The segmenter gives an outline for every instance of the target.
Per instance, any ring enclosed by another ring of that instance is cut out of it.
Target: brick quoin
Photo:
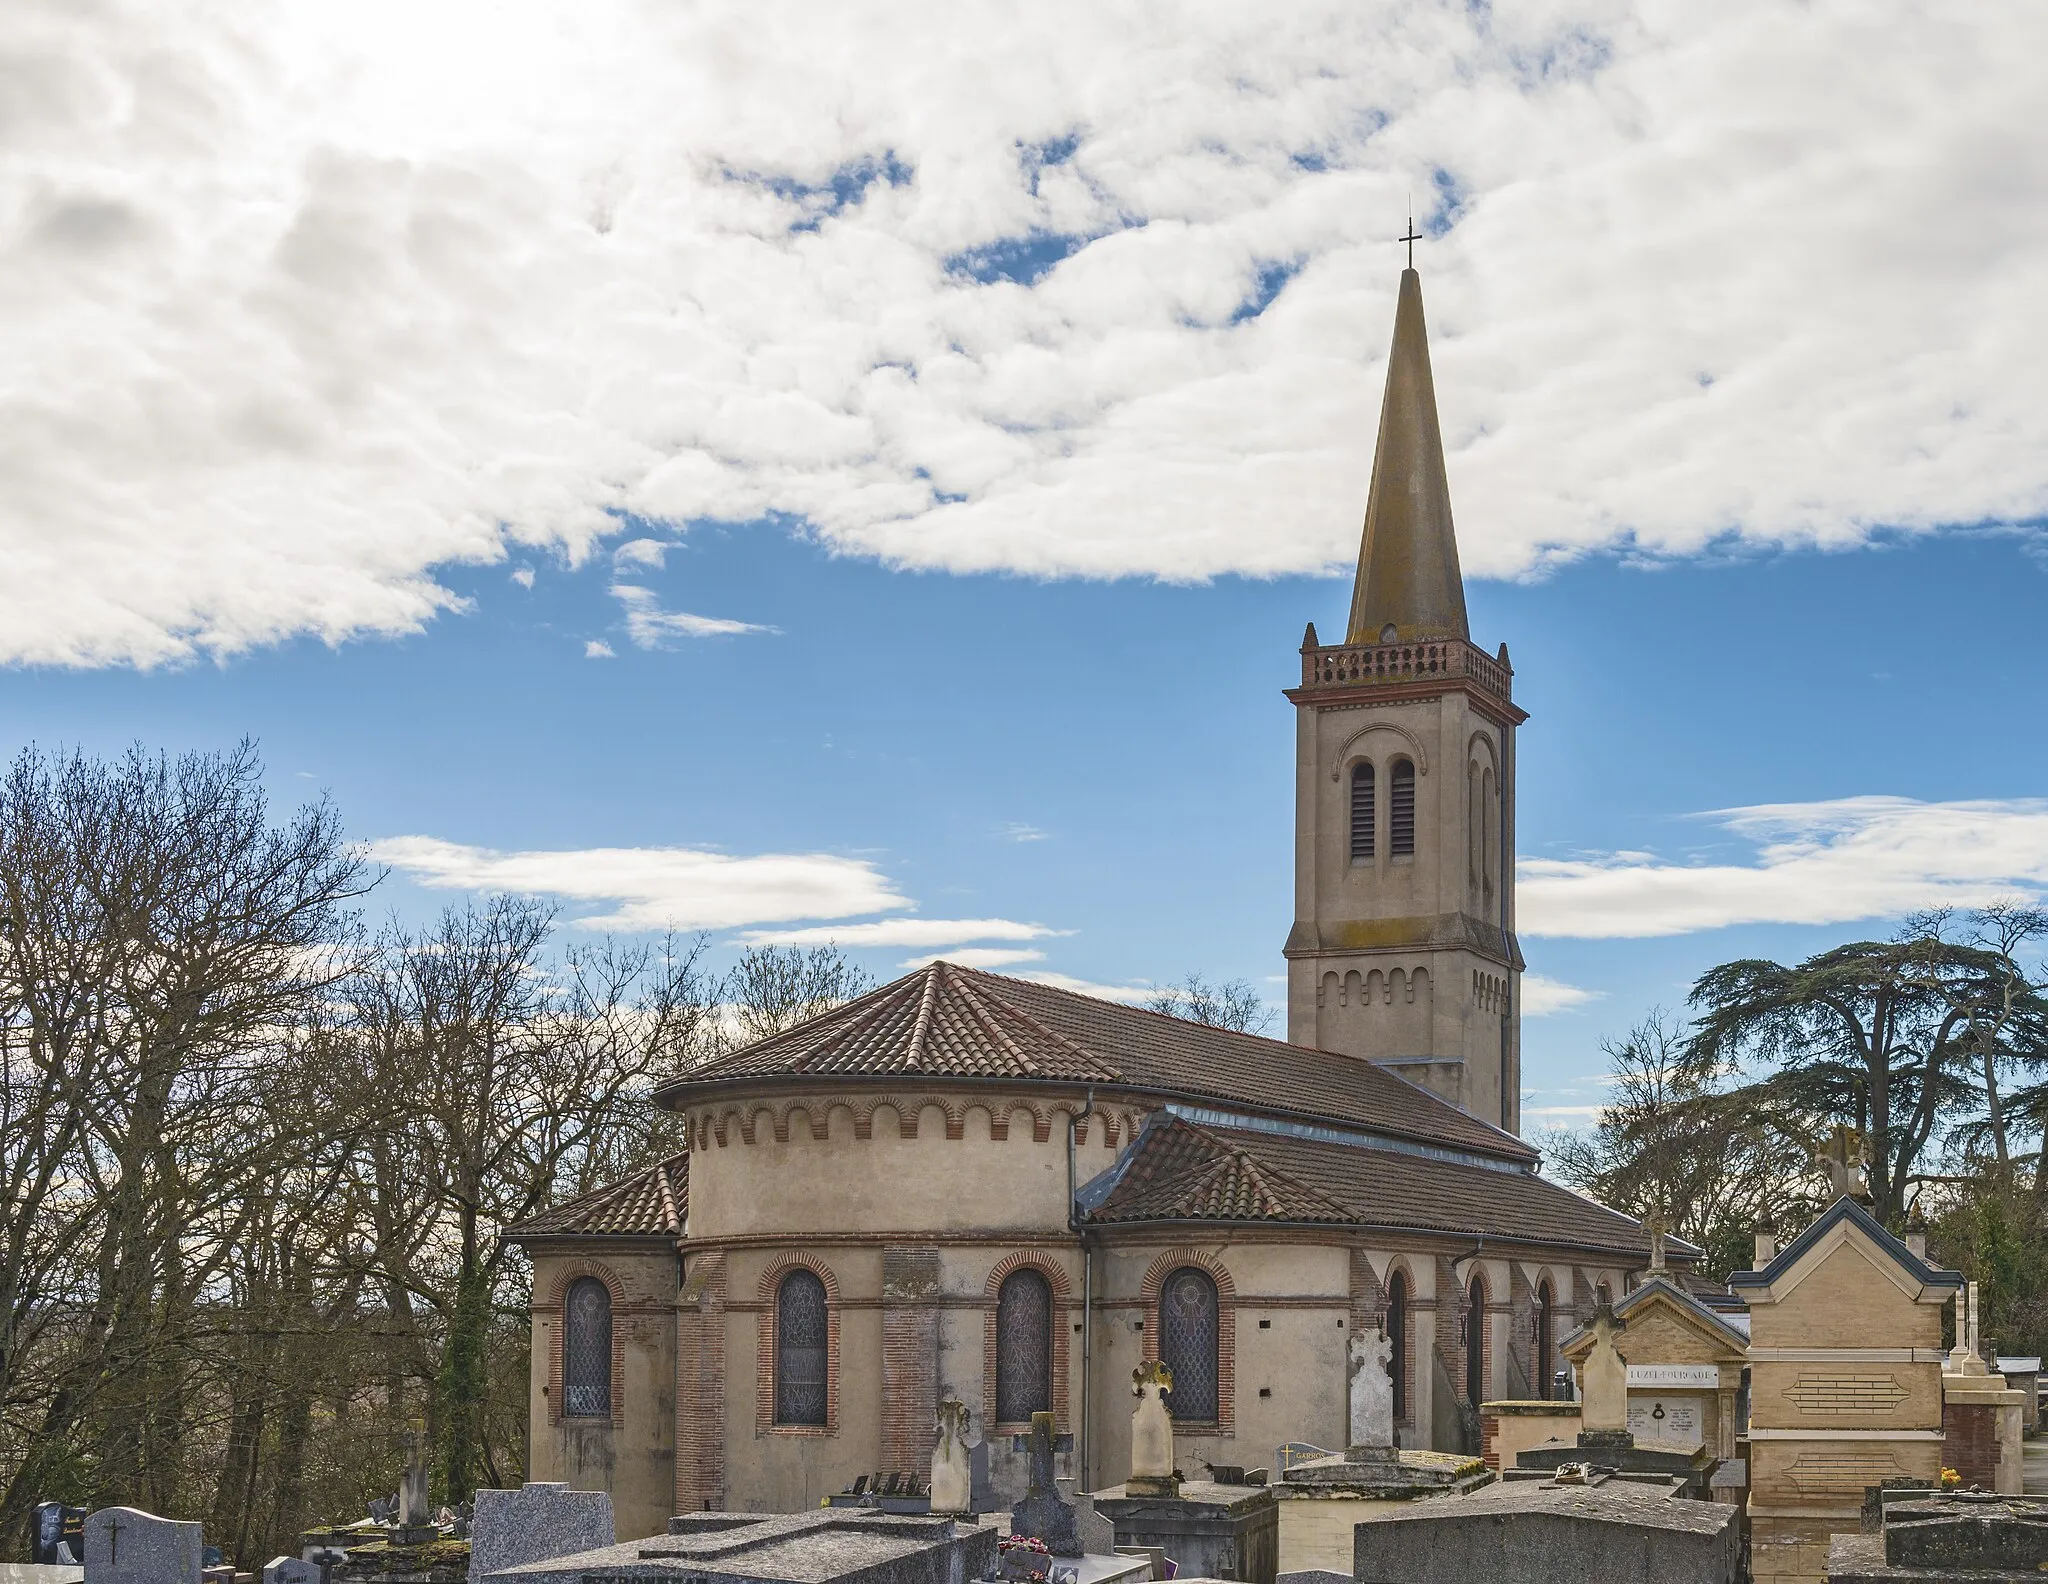
[[[725,1315],[726,1311],[725,1256],[721,1251],[690,1255],[684,1291],[677,1310],[677,1365],[676,1504],[678,1513],[724,1508],[724,1454],[726,1383]]]
[[[1497,1444],[1499,1422],[1498,1415],[1484,1413],[1481,1417],[1481,1454],[1484,1465],[1498,1475],[1501,1470],[1500,1456]]]

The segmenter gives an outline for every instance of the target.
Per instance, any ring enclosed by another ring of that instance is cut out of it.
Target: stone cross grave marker
[[[930,1510],[935,1513],[964,1513],[972,1510],[973,1484],[972,1456],[967,1441],[970,1417],[966,1403],[956,1398],[946,1398],[937,1407],[937,1438],[931,1466],[930,1493]]]
[[[1602,1305],[1596,1311],[1590,1326],[1595,1342],[1582,1367],[1583,1385],[1581,1416],[1581,1432],[1627,1432],[1627,1365],[1615,1346],[1615,1338],[1626,1326],[1616,1318],[1610,1306]]]
[[[86,1517],[84,1528],[84,1567],[87,1584],[200,1584],[203,1552],[202,1526],[198,1522],[167,1520],[133,1508],[117,1507],[99,1510]]]
[[[1393,1348],[1391,1340],[1382,1329],[1371,1335],[1361,1332],[1352,1333],[1349,1349],[1352,1372],[1349,1393],[1350,1422],[1348,1457],[1353,1461],[1383,1459],[1393,1448],[1393,1384],[1390,1369]]]
[[[1012,1534],[1042,1539],[1053,1556],[1079,1556],[1082,1552],[1075,1509],[1058,1495],[1054,1466],[1055,1416],[1050,1412],[1034,1413],[1029,1441],[1029,1485],[1026,1497],[1012,1508]]]
[[[1172,1389],[1172,1373],[1163,1362],[1151,1361],[1133,1370],[1133,1395],[1139,1399],[1133,1415],[1130,1472],[1125,1484],[1127,1495],[1178,1496],[1178,1480],[1175,1470],[1172,1421],[1162,1395]]]

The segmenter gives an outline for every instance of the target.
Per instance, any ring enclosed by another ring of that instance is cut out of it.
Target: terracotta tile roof
[[[1342,1223],[1353,1219],[1344,1206],[1276,1172],[1207,1129],[1160,1112],[1166,1120],[1149,1125],[1134,1142],[1119,1170],[1114,1189],[1088,1215],[1093,1222],[1171,1219],[1270,1220]]]
[[[927,966],[799,1027],[712,1062],[662,1086],[657,1095],[671,1106],[687,1106],[700,1086],[774,1077],[923,1075],[931,1077],[1031,1079],[1110,1084],[1306,1115],[1527,1162],[1538,1157],[1527,1145],[1371,1062],[1198,1024],[1062,989],[940,962]]]
[[[1227,1210],[1204,1208],[1197,1193],[1178,1193],[1160,1170],[1140,1176],[1136,1169],[1153,1143],[1144,1133],[1133,1143],[1124,1177],[1090,1213],[1090,1220],[1265,1219],[1331,1220],[1472,1236],[1525,1239],[1640,1258],[1648,1254],[1648,1235],[1639,1223],[1532,1173],[1498,1171],[1383,1149],[1221,1127],[1196,1129],[1213,1150],[1243,1160],[1242,1172],[1255,1172],[1297,1208],[1334,1204],[1342,1213],[1236,1215]],[[1679,1261],[1697,1252],[1667,1238],[1667,1252]],[[1154,1131],[1162,1134],[1189,1126],[1178,1119]],[[1195,1154],[1193,1146],[1174,1143],[1171,1150]]]
[[[686,1222],[688,1197],[688,1155],[676,1154],[509,1227],[504,1235],[511,1240],[556,1236],[607,1237],[682,1237]]]

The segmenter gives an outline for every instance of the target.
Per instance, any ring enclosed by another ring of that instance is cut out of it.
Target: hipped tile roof
[[[609,1237],[682,1237],[686,1223],[688,1200],[688,1155],[674,1155],[512,1226],[504,1234],[512,1240],[553,1236]]]
[[[1179,1220],[1338,1222],[1472,1236],[1516,1239],[1610,1252],[1632,1258],[1648,1254],[1648,1234],[1639,1223],[1530,1172],[1497,1171],[1385,1149],[1223,1127],[1198,1128],[1178,1117],[1139,1136],[1114,1188],[1088,1212],[1092,1222]],[[1668,1238],[1667,1251],[1679,1261],[1697,1252]],[[1229,1186],[1240,1181],[1258,1188]]]
[[[685,1108],[702,1088],[754,1079],[837,1077],[996,1079],[1115,1085],[1305,1115],[1520,1161],[1535,1161],[1537,1153],[1512,1135],[1486,1124],[1372,1062],[1200,1024],[1047,985],[935,962],[797,1028],[716,1060],[662,1086],[656,1093],[665,1104]]]

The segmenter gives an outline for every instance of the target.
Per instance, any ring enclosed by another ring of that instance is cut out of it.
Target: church
[[[1343,642],[1324,646],[1311,623],[1298,656],[1294,916],[1287,938],[1287,1040],[1217,1029],[1027,981],[935,962],[798,1027],[673,1078],[654,1097],[685,1120],[686,1152],[509,1229],[533,1264],[529,1477],[610,1491],[622,1538],[658,1532],[679,1511],[805,1509],[866,1473],[926,1469],[940,1401],[968,1404],[998,1500],[1022,1496],[1026,1470],[1012,1442],[1037,1411],[1055,1414],[1066,1468],[1084,1491],[1121,1481],[1128,1467],[1131,1370],[1164,1359],[1180,1465],[1267,1466],[1282,1442],[1345,1447],[1350,1337],[1383,1329],[1391,1341],[1397,1437],[1405,1447],[1475,1450],[1481,1401],[1550,1396],[1561,1340],[1646,1264],[1642,1226],[1546,1180],[1519,1132],[1520,955],[1514,922],[1515,732],[1521,721],[1505,645],[1490,656],[1470,640],[1417,272],[1403,272],[1356,579]]]

